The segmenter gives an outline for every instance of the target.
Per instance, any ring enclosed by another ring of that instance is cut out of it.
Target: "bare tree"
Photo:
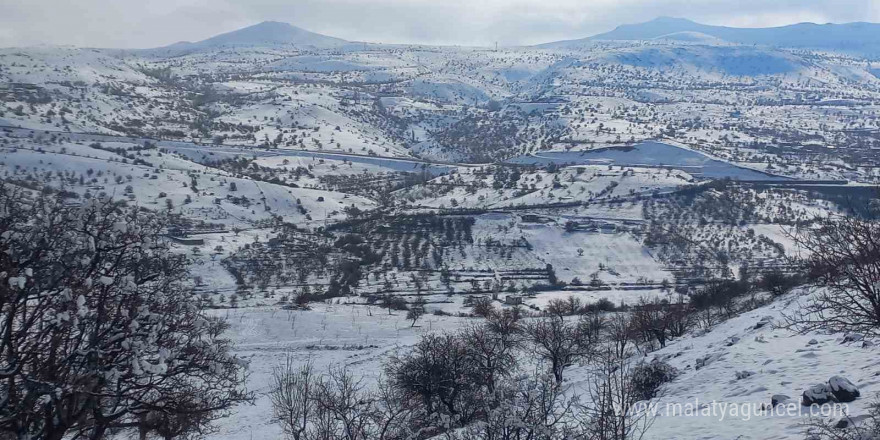
[[[561,317],[580,314],[584,311],[585,307],[580,299],[571,295],[565,299],[557,298],[551,299],[545,309],[545,313],[549,315]]]
[[[665,347],[667,342],[674,337],[680,337],[690,328],[691,316],[688,304],[681,297],[675,304],[664,300],[640,298],[639,302],[635,306],[632,313],[631,324],[632,328],[641,338],[642,343],[646,345],[644,351],[650,351],[655,348],[654,341],[658,344],[660,348]]]
[[[631,349],[618,358],[613,347],[598,352],[598,335],[604,334],[604,320],[599,317],[584,317],[573,323],[557,318],[545,318],[521,331],[515,315],[501,312],[491,316],[485,324],[472,326],[458,333],[425,335],[411,350],[390,359],[385,366],[386,376],[379,379],[378,386],[372,391],[345,369],[333,368],[318,378],[309,364],[297,368],[290,359],[273,373],[275,384],[271,393],[275,413],[287,436],[296,440],[397,440],[427,438],[505,440],[632,439],[648,428],[647,418],[635,405],[639,399],[653,397],[660,383],[672,375],[663,366],[652,364],[640,376],[630,365]],[[521,335],[545,342],[547,356],[559,358],[557,365],[566,366],[589,353],[594,358],[588,365],[594,365],[590,402],[582,402],[560,383],[562,369],[551,370],[543,374],[524,374],[517,360],[523,349]]]
[[[317,385],[317,380],[313,366],[310,362],[297,366],[292,355],[288,355],[284,364],[274,367],[272,373],[272,387],[269,394],[272,404],[274,419],[281,427],[286,436],[294,440],[303,440],[307,438],[308,430],[315,411],[315,403],[312,396]]]
[[[269,394],[272,404],[274,420],[280,425],[286,437],[295,440],[359,440],[368,439],[391,440],[413,438],[415,433],[413,429],[414,419],[418,413],[417,407],[403,391],[390,385],[386,380],[380,379],[375,391],[368,390],[362,380],[343,368],[330,368],[326,374],[318,375],[310,361],[298,366],[293,357],[288,356],[284,363],[273,368],[272,378],[273,384]]]
[[[485,385],[489,394],[494,393],[496,385],[499,379],[512,372],[516,364],[515,351],[519,344],[518,338],[513,334],[496,332],[488,325],[474,325],[462,330],[461,337],[468,352],[467,354],[480,375],[480,383]]]
[[[518,307],[509,308],[498,311],[487,316],[485,325],[493,332],[503,337],[508,339],[513,343],[517,343],[521,341],[524,329],[521,320],[523,316],[523,310]]]
[[[330,369],[318,382],[313,394],[309,399],[314,401],[316,418],[314,438],[319,439],[360,440],[372,438],[373,419],[372,414],[373,408],[372,395],[366,391],[362,380],[353,376],[350,372],[343,367]]]
[[[799,329],[805,331],[821,328],[837,331],[858,331],[877,334],[880,327],[880,223],[853,217],[826,218],[817,228],[797,231],[794,236],[798,245],[807,255],[804,261],[809,279],[821,287],[807,302],[797,316],[789,316],[789,322]]]
[[[562,383],[564,370],[592,352],[596,341],[589,329],[589,325],[583,321],[572,323],[566,322],[562,317],[550,317],[539,319],[530,323],[525,327],[525,331],[539,358],[550,364],[550,370],[558,385]]]
[[[484,297],[477,297],[472,300],[471,307],[474,315],[481,317],[488,317],[498,312],[495,308],[491,299]]]
[[[375,409],[372,413],[374,428],[372,437],[380,440],[392,440],[417,438],[417,421],[422,413],[418,404],[403,390],[390,384],[384,377],[379,380],[374,397]]]
[[[0,188],[0,270],[5,279],[0,284],[0,358],[4,359],[0,379],[0,431],[24,438],[60,439],[66,437],[103,438],[109,429],[139,428],[179,435],[208,429],[208,424],[235,404],[250,399],[243,387],[246,365],[229,353],[229,342],[221,337],[227,324],[206,314],[188,284],[188,258],[172,252],[163,237],[165,218],[104,199],[92,199],[80,206],[67,206],[51,199]]]
[[[412,321],[411,326],[414,327],[416,323],[425,313],[425,300],[420,297],[410,306],[406,318],[407,319]]]
[[[467,346],[457,334],[429,334],[422,337],[409,353],[392,357],[386,365],[386,372],[392,385],[405,392],[408,397],[418,398],[426,414],[432,415],[441,414],[463,424],[470,421],[481,397],[479,370],[474,365]]]
[[[611,340],[611,346],[614,351],[615,356],[622,357],[630,352],[636,332],[633,327],[631,316],[623,313],[617,313],[608,320],[608,335]]]

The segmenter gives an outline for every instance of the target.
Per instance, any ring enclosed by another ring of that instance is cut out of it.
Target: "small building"
[[[524,214],[520,216],[521,221],[529,223],[545,223],[549,220],[547,218],[533,214]]]
[[[192,238],[173,236],[169,235],[168,238],[177,243],[185,245],[196,246],[200,246],[205,244],[204,239],[198,238]]]
[[[505,304],[510,305],[519,305],[523,304],[523,300],[522,296],[512,295],[507,295],[505,298]]]

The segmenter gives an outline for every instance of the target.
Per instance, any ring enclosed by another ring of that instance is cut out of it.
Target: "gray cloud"
[[[822,22],[880,21],[880,3],[875,0],[480,0],[102,0],[0,0],[0,46],[18,46],[44,44],[131,48],[160,46],[183,40],[195,41],[265,20],[284,21],[317,32],[357,41],[465,45],[490,45],[497,41],[503,45],[533,44],[561,39],[579,38],[610,30],[620,24],[646,21],[659,16],[683,17],[710,24],[738,26],[773,26],[805,21]]]

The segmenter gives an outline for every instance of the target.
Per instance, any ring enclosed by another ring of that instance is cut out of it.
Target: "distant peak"
[[[245,30],[272,31],[279,31],[300,30],[295,26],[294,26],[289,23],[277,21],[264,21],[238,30]]]
[[[696,23],[693,21],[685,18],[665,16],[660,16],[650,21],[651,22],[655,22],[676,23]]]
[[[284,22],[268,20],[264,21],[250,27],[293,27],[291,24]]]
[[[677,30],[685,30],[690,29],[696,26],[700,26],[699,24],[691,20],[683,18],[664,16],[660,16],[649,21],[632,24],[623,24],[616,27],[617,30],[637,28],[661,28],[669,30],[671,32]]]
[[[344,40],[311,32],[288,23],[268,20],[240,29],[222,34],[194,43],[180,43],[168,47],[179,48],[200,48],[226,46],[254,46],[279,44],[318,48],[335,48],[348,43]]]

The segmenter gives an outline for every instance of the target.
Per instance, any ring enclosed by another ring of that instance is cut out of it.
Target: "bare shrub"
[[[636,371],[632,362],[628,357],[620,358],[611,350],[605,350],[595,356],[594,370],[589,383],[589,400],[579,406],[579,419],[581,420],[584,437],[593,440],[622,440],[641,439],[653,423],[654,417],[646,409],[637,404],[643,400],[644,393],[634,376]]]
[[[578,438],[578,428],[572,416],[577,399],[566,395],[563,389],[557,386],[552,376],[542,375],[537,377],[525,376],[505,381],[498,386],[496,399],[491,400],[499,404],[484,408],[485,419],[467,426],[463,431],[453,433],[447,437],[458,440],[473,439],[482,440],[513,439],[531,439],[558,440]]]
[[[678,371],[666,362],[655,360],[651,362],[643,362],[638,364],[632,369],[631,380],[634,396],[637,400],[648,400],[657,397],[658,391],[663,384],[671,381],[678,375]]]
[[[811,418],[806,424],[805,433],[806,440],[874,440],[880,438],[880,402],[874,401],[869,408],[867,416],[863,421],[859,422],[848,416],[838,419]]]

